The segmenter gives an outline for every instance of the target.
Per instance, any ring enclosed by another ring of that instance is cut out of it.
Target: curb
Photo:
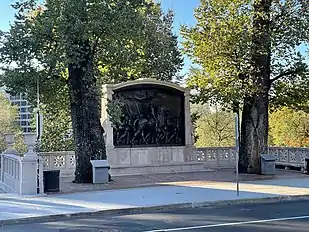
[[[140,207],[119,209],[100,210],[91,212],[82,212],[63,214],[38,216],[25,218],[16,219],[0,220],[0,226],[7,225],[23,224],[52,222],[54,221],[61,220],[80,219],[85,217],[98,216],[120,215],[127,214],[151,213],[159,211],[168,211],[180,209],[200,208],[226,206],[231,205],[248,204],[252,204],[271,203],[292,201],[309,200],[309,195],[286,195],[284,196],[271,197],[263,198],[253,198],[241,199],[212,201],[185,203],[166,205],[144,207]]]

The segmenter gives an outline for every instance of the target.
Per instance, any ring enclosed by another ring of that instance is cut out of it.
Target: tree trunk
[[[268,95],[265,96],[255,96],[250,98],[246,98],[244,102],[242,118],[241,129],[240,153],[239,162],[239,173],[249,173],[260,174],[260,154],[267,153],[268,139]]]
[[[79,52],[79,63],[73,63],[68,65],[69,75],[68,83],[70,96],[71,114],[73,131],[75,144],[76,163],[75,178],[74,183],[92,183],[92,168],[90,160],[97,159],[106,159],[106,155],[105,144],[103,135],[104,131],[100,122],[100,97],[93,71],[93,62],[89,44],[87,42],[83,44],[79,44],[80,51]]]
[[[244,98],[244,102],[241,126],[241,136],[239,158],[239,172],[244,173],[249,173],[260,174],[261,170],[260,165],[260,154],[267,152],[268,140],[268,109],[269,101],[268,94],[270,87],[270,70],[271,50],[270,17],[270,9],[272,0],[258,0],[254,2],[253,32],[252,39],[252,52],[251,57],[252,69],[251,76],[253,85],[252,92],[248,96]]]

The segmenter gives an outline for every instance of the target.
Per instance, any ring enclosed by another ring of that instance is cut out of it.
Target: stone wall
[[[111,166],[122,165],[120,166],[129,165],[137,166],[140,165],[154,165],[167,164],[189,162],[196,161],[196,159],[193,155],[195,152],[195,150],[184,147],[146,147],[144,148],[117,148],[107,149],[108,161]]]

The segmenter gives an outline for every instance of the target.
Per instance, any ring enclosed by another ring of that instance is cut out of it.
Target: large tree
[[[18,11],[16,19],[9,32],[2,37],[1,62],[7,64],[3,77],[5,85],[13,91],[22,92],[27,92],[30,99],[36,89],[35,84],[39,79],[42,95],[42,100],[53,101],[53,96],[66,89],[68,93],[75,145],[76,159],[75,183],[92,182],[91,159],[106,159],[106,153],[103,135],[103,129],[100,123],[100,85],[104,83],[110,83],[134,79],[138,77],[151,77],[163,80],[171,80],[182,64],[182,59],[177,47],[177,39],[171,32],[173,13],[163,14],[159,5],[149,0],[48,0],[40,7],[35,0],[24,0],[13,5]]]
[[[260,154],[267,151],[268,141],[268,119],[269,103],[274,107],[281,105],[291,105],[299,107],[308,101],[309,97],[308,85],[309,81],[307,65],[303,56],[299,51],[299,46],[308,44],[309,40],[308,30],[309,22],[309,4],[303,0],[288,0],[284,1],[276,0],[235,0],[231,1],[223,0],[201,0],[201,5],[194,11],[197,22],[196,26],[182,28],[182,34],[185,38],[184,47],[185,51],[198,66],[191,70],[188,84],[199,91],[194,100],[201,101],[211,101],[218,102],[236,111],[242,110],[239,171],[246,173],[260,173]]]

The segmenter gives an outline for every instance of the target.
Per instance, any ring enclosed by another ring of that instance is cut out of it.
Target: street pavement
[[[284,232],[293,231],[302,232],[309,231],[309,200],[300,200],[298,201],[281,202],[262,204],[241,204],[225,206],[216,206],[204,208],[179,209],[174,211],[156,212],[140,214],[116,215],[87,217],[79,219],[65,220],[59,220],[55,222],[34,223],[19,225],[3,225],[1,232],[15,232],[19,231],[28,232],[42,231],[47,232],[165,232],[170,232],[174,231],[185,232],[185,231],[192,232],[248,232],[252,231],[257,232]]]

